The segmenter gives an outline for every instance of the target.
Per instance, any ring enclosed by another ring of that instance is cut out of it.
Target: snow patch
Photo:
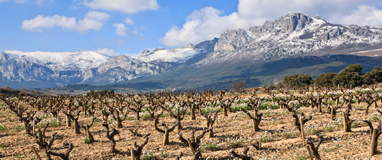
[[[132,57],[133,58],[146,62],[156,61],[167,62],[183,62],[191,58],[195,55],[199,53],[191,48],[176,48],[172,49],[169,49],[165,50],[165,49],[150,51],[150,53],[146,53],[144,52]]]
[[[89,69],[98,67],[101,64],[107,61],[111,57],[96,53],[98,52],[84,50],[71,52],[43,52],[39,51],[31,52],[25,52],[14,50],[6,50],[2,53],[8,54],[11,59],[18,61],[28,61],[33,62],[40,65],[46,66],[50,68],[54,71],[75,70],[79,70],[84,71]]]

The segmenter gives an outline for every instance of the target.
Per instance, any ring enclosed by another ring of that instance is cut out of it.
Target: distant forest
[[[298,74],[286,76],[283,79],[283,84],[292,87],[299,87],[314,84],[318,86],[325,87],[341,86],[346,87],[351,87],[374,84],[378,82],[382,82],[382,68],[376,67],[370,72],[361,73],[363,67],[359,64],[351,64],[345,68],[338,74],[332,72],[328,73],[323,73],[314,80],[312,78],[309,74]]]

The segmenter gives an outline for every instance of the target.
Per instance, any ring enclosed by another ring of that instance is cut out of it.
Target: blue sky
[[[127,54],[131,55],[148,48],[156,48],[160,47],[171,48],[185,46],[189,43],[196,43],[217,37],[226,29],[235,29],[242,28],[247,29],[251,26],[263,24],[265,20],[274,20],[290,12],[300,12],[310,16],[319,15],[323,18],[335,23],[365,25],[382,28],[382,3],[378,0],[261,0],[0,0],[0,16],[1,28],[0,51],[7,50],[61,52],[79,50],[83,49],[97,51],[104,54],[113,55]]]

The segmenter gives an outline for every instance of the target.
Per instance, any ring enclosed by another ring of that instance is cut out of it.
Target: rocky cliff
[[[300,13],[290,13],[274,21],[267,21],[261,26],[255,26],[251,27],[247,30],[240,29],[236,30],[227,30],[222,33],[218,42],[214,47],[215,51],[197,64],[201,65],[219,63],[224,63],[228,61],[239,61],[244,59],[261,60],[266,60],[270,61],[288,57],[301,56],[318,53],[324,50],[340,48],[350,48],[365,45],[379,45],[382,40],[382,30],[366,26],[348,25],[344,25],[334,24],[322,19],[318,16],[311,18]]]

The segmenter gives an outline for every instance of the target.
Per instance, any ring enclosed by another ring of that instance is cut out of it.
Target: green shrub
[[[154,160],[155,158],[155,156],[151,153],[146,153],[142,154],[140,159],[143,160]]]
[[[260,105],[259,108],[260,109],[279,109],[280,108],[279,105],[273,104],[268,104],[264,103]]]
[[[241,109],[241,107],[239,106],[233,106],[232,108],[231,106],[231,111],[234,112],[240,111]]]
[[[144,116],[143,114],[141,118],[144,120],[148,120],[152,118],[150,114],[144,114]]]
[[[236,140],[238,141],[233,140],[232,141],[228,141],[228,144],[231,148],[235,148],[243,146],[242,145],[242,140]]]
[[[211,142],[207,142],[209,143],[205,143],[202,147],[203,151],[204,150],[216,151],[218,148],[216,144]]]
[[[326,126],[325,125],[324,130],[328,132],[333,132],[334,131],[334,127],[330,126]]]
[[[307,132],[311,135],[315,135],[314,134],[318,133],[318,130],[314,128],[311,128],[310,130],[309,128]]]
[[[221,108],[213,108],[209,107],[201,110],[203,114],[207,114],[211,112],[220,111],[218,112],[223,112],[223,109]]]
[[[378,116],[372,116],[370,120],[373,122],[379,122],[380,120]]]
[[[354,122],[351,124],[351,128],[355,128],[359,126],[358,122],[354,121],[356,122]]]
[[[335,105],[335,102],[332,100],[328,100],[327,103],[331,105]]]
[[[140,125],[140,121],[139,120],[135,120],[132,122],[136,125]]]
[[[248,100],[242,100],[238,103],[248,103],[250,101]]]
[[[90,140],[87,136],[84,140],[85,145],[86,144],[90,144]]]
[[[161,152],[160,157],[165,158],[169,157],[168,156],[168,154]]]
[[[24,126],[16,126],[15,128],[16,132],[19,132],[25,129]]]
[[[287,139],[292,137],[292,134],[288,132],[284,132],[283,134],[282,132],[282,137],[286,139]]]
[[[137,117],[132,117],[128,116],[127,115],[126,120],[135,120],[136,118]]]
[[[0,132],[8,132],[6,125],[0,125]]]
[[[248,106],[245,106],[244,109],[248,111],[249,110],[250,110],[252,109]]]
[[[343,121],[335,121],[333,124],[337,129],[340,128],[344,127],[343,126]]]
[[[262,137],[261,141],[264,142],[269,142],[273,141],[273,139],[266,136]]]

